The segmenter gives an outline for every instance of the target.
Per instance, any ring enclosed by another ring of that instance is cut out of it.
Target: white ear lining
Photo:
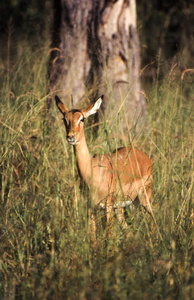
[[[87,112],[86,113],[86,118],[93,114],[95,114],[100,107],[102,102],[102,98],[100,97],[95,103],[93,107]]]
[[[102,102],[102,98],[101,97],[95,102],[94,107],[96,108],[96,112],[100,107]]]

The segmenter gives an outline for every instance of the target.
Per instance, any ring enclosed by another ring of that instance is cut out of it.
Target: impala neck
[[[79,143],[75,145],[75,150],[77,157],[77,163],[80,175],[87,184],[89,184],[91,179],[92,171],[92,160],[89,151],[84,134],[83,136]]]

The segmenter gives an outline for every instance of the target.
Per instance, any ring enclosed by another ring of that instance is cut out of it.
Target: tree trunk
[[[121,112],[125,112],[125,122],[128,121],[130,127],[134,124],[139,116],[140,111],[146,112],[145,101],[144,97],[139,92],[141,91],[140,82],[140,65],[139,42],[136,27],[136,5],[135,0],[54,0],[55,8],[53,41],[49,66],[50,86],[51,90],[56,93],[69,105],[71,93],[73,96],[75,106],[83,97],[87,97],[91,99],[101,93],[105,94],[105,102],[103,108],[104,112],[109,115],[110,111]]]

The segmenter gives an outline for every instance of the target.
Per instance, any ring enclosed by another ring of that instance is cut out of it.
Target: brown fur
[[[97,155],[91,158],[86,142],[84,132],[84,124],[83,119],[97,112],[101,104],[102,100],[100,97],[94,104],[91,104],[84,109],[78,110],[68,110],[60,100],[56,96],[56,103],[59,109],[64,116],[67,133],[67,140],[69,143],[74,145],[77,156],[77,162],[80,175],[89,187],[95,205],[99,205],[103,200],[108,213],[110,213],[113,209],[113,205],[121,196],[134,200],[138,197],[142,205],[153,215],[151,205],[152,198],[151,193],[153,176],[152,175],[152,163],[145,153],[131,146],[121,148],[114,151],[111,156],[106,154],[102,155]],[[123,219],[119,213],[118,219],[123,221]],[[107,219],[109,219],[110,214],[107,214]]]

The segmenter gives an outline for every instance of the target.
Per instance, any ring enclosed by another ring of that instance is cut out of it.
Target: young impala
[[[96,113],[102,102],[103,96],[98,99],[95,103],[92,103],[83,109],[67,109],[57,96],[55,96],[56,104],[59,110],[63,115],[63,119],[66,127],[67,139],[68,143],[74,146],[77,157],[77,162],[79,173],[81,177],[89,187],[95,205],[98,206],[104,205],[107,211],[107,220],[109,220],[111,211],[120,205],[119,198],[125,199],[125,203],[132,201],[138,198],[141,204],[153,215],[151,207],[152,169],[152,163],[145,153],[131,146],[121,148],[114,151],[111,156],[106,154],[102,155],[97,155],[91,158],[87,145],[84,133],[84,120],[91,115]],[[123,214],[120,211],[117,215],[120,222],[124,222]]]

